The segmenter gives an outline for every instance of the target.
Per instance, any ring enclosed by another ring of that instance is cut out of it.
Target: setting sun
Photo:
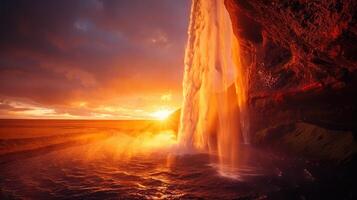
[[[152,116],[157,119],[160,120],[164,120],[169,117],[169,116],[172,112],[172,111],[165,109],[161,109],[163,110],[159,110],[153,113]]]

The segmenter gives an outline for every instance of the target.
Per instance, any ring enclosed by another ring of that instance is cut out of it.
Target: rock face
[[[233,29],[240,43],[241,49],[241,58],[249,77],[249,100],[251,123],[251,133],[288,121],[304,121],[333,129],[351,131],[356,132],[357,128],[356,116],[357,88],[357,54],[356,45],[357,38],[356,15],[357,1],[352,0],[225,0],[225,5],[231,16]]]
[[[314,159],[323,160],[327,161],[332,160],[338,163],[347,162],[350,160],[357,151],[356,141],[354,141],[352,132],[346,131],[337,131],[329,130],[315,125],[299,122],[301,123],[291,123],[276,125],[276,126],[259,131],[253,141],[256,144],[262,145],[271,148],[283,148],[290,153],[304,157],[308,157]]]

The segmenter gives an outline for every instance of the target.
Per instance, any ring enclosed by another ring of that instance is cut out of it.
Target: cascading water
[[[206,151],[212,154],[217,154],[219,159],[220,172],[229,172],[229,169],[238,165],[238,151],[240,143],[247,143],[247,130],[245,76],[240,60],[239,53],[239,45],[233,33],[232,26],[229,14],[226,9],[223,0],[193,0],[192,4],[189,29],[189,35],[185,58],[185,67],[183,85],[183,92],[184,96],[181,120],[181,124],[178,136],[179,144],[186,149],[196,149]]]

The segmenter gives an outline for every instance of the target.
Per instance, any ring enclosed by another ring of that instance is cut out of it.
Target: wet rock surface
[[[326,0],[316,1],[294,0],[289,1],[277,0],[268,1],[256,0],[225,0],[226,7],[230,14],[234,31],[240,42],[242,62],[249,77],[248,90],[252,121],[258,122],[252,128],[252,133],[282,121],[299,120],[307,120],[312,123],[322,124],[335,128],[342,128],[356,131],[356,107],[355,103],[357,98],[356,83],[356,71],[357,67],[356,56],[356,18],[355,14],[357,2],[352,0],[341,1],[337,0]],[[264,122],[266,116],[270,116],[268,122]]]
[[[273,127],[261,130],[257,133],[253,140],[255,144],[264,145],[277,150],[282,150],[287,153],[291,153],[295,155],[303,156],[307,158],[335,162],[336,164],[350,161],[357,150],[356,142],[354,141],[352,132],[348,131],[340,131],[330,130],[311,124],[301,122],[299,123],[288,123],[277,125]]]

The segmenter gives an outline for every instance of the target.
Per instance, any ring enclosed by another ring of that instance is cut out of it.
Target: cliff
[[[276,123],[284,121],[295,121],[302,120],[336,129],[356,130],[356,104],[357,100],[356,83],[357,56],[356,51],[356,1],[348,0],[344,1],[332,0],[311,1],[299,0],[286,1],[278,0],[269,1],[257,0],[226,0],[225,3],[231,17],[235,34],[239,40],[241,48],[241,58],[249,78],[249,103],[254,124],[259,124],[252,127],[253,132]],[[267,120],[266,116],[270,116]]]
[[[356,138],[357,122],[356,108],[357,96],[357,58],[356,43],[357,39],[356,14],[357,1],[351,0],[320,0],[316,1],[298,0],[285,1],[281,0],[225,0],[226,7],[230,14],[234,32],[240,43],[240,54],[245,71],[249,78],[248,90],[251,127],[250,131],[254,138],[261,138],[261,133],[272,127],[285,123],[298,123],[309,124],[330,130],[350,132]]]

